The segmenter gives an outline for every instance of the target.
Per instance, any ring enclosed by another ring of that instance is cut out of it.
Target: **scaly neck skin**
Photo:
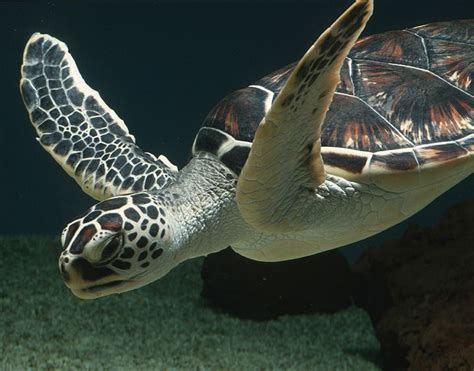
[[[237,180],[236,176],[231,172],[216,158],[212,155],[201,153],[194,157],[180,172],[176,181],[160,192],[166,193],[173,196],[172,216],[173,220],[173,238],[176,249],[175,259],[179,262],[195,257],[205,255],[222,250],[238,240],[242,233],[246,233],[248,227],[241,217],[235,199],[235,191]]]

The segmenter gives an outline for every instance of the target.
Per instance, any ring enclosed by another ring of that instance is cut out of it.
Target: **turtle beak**
[[[59,267],[62,277],[66,285],[74,295],[82,299],[94,299],[112,294],[117,294],[132,290],[144,285],[140,279],[143,273],[124,279],[124,277],[118,274],[111,269],[104,266],[95,266],[82,257],[77,257],[69,255],[65,255],[60,257]]]
[[[114,293],[120,293],[123,291],[115,291],[120,287],[122,287],[129,282],[125,280],[115,280],[104,284],[94,285],[89,287],[83,288],[71,288],[71,292],[76,296],[82,299],[88,300],[97,298],[111,294],[110,289],[114,290]]]
[[[69,255],[61,255],[59,262],[59,268],[63,279],[67,287],[69,287],[76,296],[85,299],[90,299],[102,296],[98,293],[87,289],[96,286],[111,287],[113,282],[125,282],[119,278],[120,276],[111,269],[104,266],[93,266],[92,264],[82,257],[77,257]]]

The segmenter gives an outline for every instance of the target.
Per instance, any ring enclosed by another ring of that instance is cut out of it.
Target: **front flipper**
[[[304,224],[303,217],[294,207],[304,191],[314,192],[315,187],[323,183],[325,179],[324,165],[321,156],[321,145],[320,136],[322,124],[339,80],[339,71],[346,56],[362,31],[372,12],[372,0],[358,0],[323,33],[299,62],[266,115],[258,127],[248,159],[240,175],[237,190],[237,200],[239,208],[245,220],[256,229],[270,232],[298,230]]]
[[[20,86],[21,92],[32,123],[38,135],[38,141],[81,187],[83,191],[98,200],[125,193],[159,189],[171,179],[177,170],[163,155],[157,158],[151,154],[143,152],[135,143],[134,137],[130,135],[124,123],[113,110],[108,107],[96,91],[90,88],[82,78],[73,59],[64,43],[50,36],[36,33],[29,40],[25,48]]]

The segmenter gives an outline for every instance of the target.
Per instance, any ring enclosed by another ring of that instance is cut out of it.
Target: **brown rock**
[[[450,208],[435,227],[427,228],[412,225],[400,240],[387,242],[382,247],[368,250],[353,268],[361,283],[358,291],[357,302],[368,310],[373,322],[385,356],[388,368],[408,368],[414,370],[453,370],[474,369],[474,200]]]
[[[323,312],[333,312],[347,307],[352,303],[351,292],[351,274],[349,266],[342,254],[335,250],[300,259],[274,263],[257,262],[243,257],[229,248],[218,253],[209,255],[204,261],[202,269],[203,288],[201,294],[212,305],[242,318],[261,320],[270,319],[285,314],[293,314]]]

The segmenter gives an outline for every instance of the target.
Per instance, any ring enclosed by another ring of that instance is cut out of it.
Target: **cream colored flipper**
[[[239,208],[245,220],[256,229],[264,231],[289,231],[299,229],[298,211],[293,207],[301,195],[308,191],[313,192],[315,187],[323,183],[325,179],[324,167],[320,152],[321,148],[320,132],[322,124],[339,80],[339,74],[342,63],[365,26],[372,12],[373,5],[372,0],[358,0],[327,29],[301,59],[256,131],[249,157],[240,175],[237,190],[237,199]]]
[[[82,78],[73,59],[64,43],[53,37],[36,33],[29,40],[25,48],[20,86],[24,102],[37,133],[39,142],[42,146],[82,188],[88,194],[96,199],[101,200],[120,194],[148,190],[155,190],[163,187],[178,169],[163,156],[157,157],[143,151],[135,144],[135,140],[121,119]]]

